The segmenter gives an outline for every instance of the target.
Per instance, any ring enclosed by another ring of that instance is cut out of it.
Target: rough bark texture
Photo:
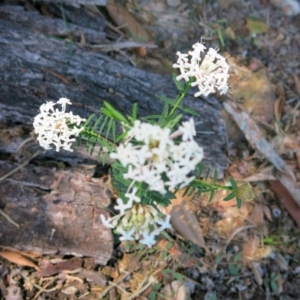
[[[107,213],[104,209],[110,202],[108,191],[100,179],[92,179],[76,172],[66,171],[58,171],[40,166],[28,165],[0,185],[0,192],[2,196],[0,200],[0,207],[6,215],[19,225],[19,229],[0,214],[0,244],[21,249],[38,251],[44,254],[52,254],[84,256],[92,256],[99,264],[105,264],[112,254],[112,238],[111,231],[104,227],[101,223],[99,216]],[[0,177],[16,167],[16,164],[5,161],[0,161]]]
[[[39,106],[48,100],[57,101],[62,95],[72,100],[74,113],[86,117],[93,113],[98,113],[103,101],[107,101],[125,114],[130,114],[133,103],[138,103],[140,117],[149,114],[160,114],[163,105],[155,95],[162,94],[172,98],[177,94],[170,76],[148,73],[112,59],[108,56],[90,51],[91,47],[78,43],[84,34],[87,44],[105,43],[104,21],[83,15],[81,11],[76,11],[82,17],[74,18],[75,8],[65,8],[68,24],[67,28],[63,19],[45,17],[37,11],[29,11],[20,5],[1,5],[0,10],[0,61],[1,73],[0,104],[0,123],[18,127],[24,134],[11,139],[0,141],[1,158],[7,158],[8,154],[13,154],[30,131],[33,117],[37,114]],[[0,185],[2,195],[0,208],[16,222],[20,224],[19,230],[0,215],[0,244],[28,249],[40,250],[45,253],[60,253],[92,256],[100,263],[105,263],[110,256],[112,248],[111,231],[102,227],[98,217],[102,211],[100,207],[109,205],[109,200],[104,187],[71,171],[57,171],[44,167],[29,165],[14,176],[14,181],[4,181]],[[220,113],[221,106],[215,98],[201,98],[195,99],[191,93],[185,100],[185,105],[189,106],[200,114],[196,119],[197,139],[205,152],[205,164],[213,169],[217,169],[221,178],[227,166],[227,160],[222,150],[226,145],[226,133]],[[87,155],[79,151],[72,154],[48,151],[38,156],[59,159],[74,165],[88,162]],[[14,164],[7,161],[0,161],[1,176],[13,168]],[[46,185],[46,189],[28,186],[28,183]],[[50,239],[52,229],[57,230]],[[66,42],[67,38],[72,38],[72,42]]]

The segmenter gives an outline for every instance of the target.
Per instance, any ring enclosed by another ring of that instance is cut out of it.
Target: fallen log
[[[54,19],[48,18],[35,11],[26,10],[22,5],[0,5],[0,61],[1,73],[0,106],[0,122],[5,131],[11,128],[21,128],[23,133],[5,141],[0,138],[0,153],[2,158],[16,158],[17,149],[29,135],[32,128],[32,119],[38,112],[39,106],[49,100],[56,101],[61,97],[68,97],[73,102],[72,110],[83,117],[87,117],[93,113],[98,114],[103,101],[107,101],[124,114],[130,114],[133,103],[138,103],[139,116],[161,113],[163,105],[156,96],[161,94],[171,98],[176,96],[176,89],[171,77],[147,72],[133,67],[126,63],[117,61],[79,42],[80,31],[86,35],[90,44],[105,42],[105,28],[101,26],[97,32],[94,28],[72,23],[70,18],[69,31],[63,28],[64,21],[58,18]],[[85,177],[71,170],[65,171],[37,166],[44,158],[63,161],[74,167],[84,163],[96,164],[96,159],[88,160],[88,155],[79,149],[73,153],[58,153],[54,151],[43,152],[34,160],[35,164],[30,164],[0,184],[1,199],[0,206],[3,212],[20,225],[19,229],[0,215],[0,244],[30,250],[38,250],[44,253],[74,254],[94,257],[97,262],[105,264],[111,255],[112,245],[111,231],[101,225],[98,214],[107,212],[103,209],[109,205],[110,201],[105,189],[101,183],[91,176]],[[218,171],[219,177],[223,177],[228,161],[223,151],[226,146],[226,131],[220,114],[221,106],[215,98],[194,98],[192,91],[185,100],[185,104],[195,110],[199,115],[195,119],[198,143],[205,149],[205,165]],[[16,162],[5,160],[0,162],[1,176],[16,166]],[[36,143],[31,150],[39,147]],[[73,40],[67,39],[70,34]]]

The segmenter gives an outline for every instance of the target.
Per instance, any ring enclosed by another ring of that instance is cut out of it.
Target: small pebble
[[[281,211],[279,208],[275,207],[273,208],[272,209],[272,213],[275,218],[279,218],[280,217],[282,212]]]

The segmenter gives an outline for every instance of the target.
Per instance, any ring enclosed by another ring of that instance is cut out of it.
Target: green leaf
[[[237,205],[238,208],[241,208],[242,204],[242,200],[240,198],[236,197]]]
[[[132,118],[134,122],[137,118],[137,103],[135,103],[132,108]]]
[[[148,295],[148,299],[151,300],[156,300],[156,294],[157,296],[156,292],[153,291],[149,293],[151,294]]]
[[[215,168],[214,175],[213,183],[216,184],[218,177],[218,173],[216,169]]]
[[[208,168],[206,173],[205,180],[206,182],[210,174],[210,168]]]
[[[91,121],[94,117],[95,115],[96,114],[92,114],[86,121],[84,124],[84,127],[88,127],[87,126]]]
[[[108,102],[104,101],[104,104],[106,108],[107,108],[109,112],[110,111],[112,117],[122,122],[127,123],[128,123],[127,119],[118,111],[110,104]],[[103,111],[102,108],[101,110]]]
[[[92,129],[93,132],[95,132],[99,124],[103,118],[103,116],[100,116],[96,121],[94,124],[93,128]]]
[[[238,268],[233,264],[229,264],[228,267],[229,273],[233,276],[237,276],[239,273],[239,268]]]
[[[232,187],[236,190],[238,188],[236,183],[234,179],[231,177],[230,176],[229,180]]]
[[[212,191],[209,198],[208,202],[210,203],[213,199],[215,191]]]
[[[101,135],[106,124],[109,118],[110,117],[106,116],[99,130],[98,134]]]
[[[274,280],[273,279],[270,283],[272,291],[276,294],[280,293],[279,292],[279,290],[277,282]]]
[[[112,127],[113,122],[114,122],[113,118],[111,118],[108,124],[108,125],[105,137],[106,137],[107,140],[110,131]]]
[[[218,254],[215,258],[215,263],[218,264],[222,261],[223,257],[221,254]]]
[[[236,263],[240,260],[243,253],[243,251],[241,251],[235,255],[233,259],[233,262]]]
[[[113,113],[112,115],[111,111],[106,108],[102,107],[101,109],[100,107],[101,112],[102,112],[107,116],[113,118]]]
[[[115,141],[115,143],[117,143],[125,138],[127,134],[127,132],[124,132],[118,136]]]
[[[183,281],[184,277],[179,273],[178,272],[174,272],[174,274],[173,274],[176,279],[180,281]]]
[[[173,79],[174,82],[176,86],[179,91],[183,91],[183,87],[181,83],[176,79],[177,75],[174,73],[172,73]]]
[[[227,201],[231,200],[236,197],[236,194],[234,190],[233,192],[232,192],[227,196],[223,199],[223,201]]]
[[[113,122],[112,127],[112,133],[113,141],[115,144],[116,140],[116,124],[117,123]]]

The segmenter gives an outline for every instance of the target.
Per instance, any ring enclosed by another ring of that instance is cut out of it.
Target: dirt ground
[[[75,257],[47,256],[42,253],[29,253],[3,248],[0,252],[0,296],[7,300],[32,299],[173,299],[177,300],[188,299],[222,300],[241,299],[300,299],[300,133],[300,15],[296,8],[288,6],[289,1],[247,0],[220,0],[216,1],[192,0],[128,0],[119,2],[109,1],[107,7],[88,6],[88,9],[106,19],[107,46],[113,47],[104,52],[116,59],[147,71],[168,74],[173,72],[172,65],[176,59],[176,51],[187,52],[195,42],[202,41],[209,47],[218,48],[231,65],[230,92],[227,96],[217,97],[224,106],[223,116],[228,130],[228,145],[226,150],[230,164],[222,182],[226,183],[230,175],[241,184],[251,183],[255,196],[254,202],[244,202],[239,210],[234,201],[223,202],[224,192],[217,193],[210,204],[206,196],[185,199],[192,214],[197,217],[199,231],[195,230],[192,243],[186,233],[180,234],[173,229],[163,236],[153,249],[145,249],[136,244],[120,243],[115,241],[113,255],[106,266],[97,264],[89,257]],[[47,17],[51,16],[51,3],[25,2],[24,6],[35,8]],[[123,41],[144,42],[158,47],[135,47],[115,48]],[[250,120],[243,118],[242,112],[246,112]],[[254,136],[253,131],[259,135],[259,140]],[[250,127],[242,126],[243,121]],[[178,195],[179,202],[184,197]],[[197,238],[204,240],[197,243]]]

